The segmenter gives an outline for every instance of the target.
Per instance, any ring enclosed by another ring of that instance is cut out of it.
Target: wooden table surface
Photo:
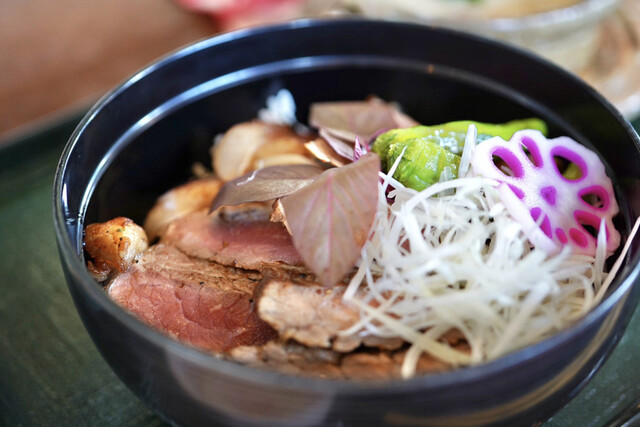
[[[170,0],[110,0],[106,1],[82,0],[0,0],[0,145],[32,130],[45,125],[73,112],[85,109],[112,87],[154,59],[176,48],[215,33],[215,26],[210,18],[185,11]]]

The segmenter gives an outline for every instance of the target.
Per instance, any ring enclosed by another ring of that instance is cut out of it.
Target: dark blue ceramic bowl
[[[76,306],[93,340],[119,377],[162,418],[181,424],[214,424],[364,425],[373,424],[432,425],[529,424],[546,419],[570,400],[603,362],[621,336],[640,295],[638,241],[633,244],[620,273],[605,300],[577,324],[548,339],[485,365],[401,381],[366,383],[301,378],[251,369],[185,346],[154,331],[115,305],[85,270],[82,246],[82,225],[124,215],[140,222],[158,194],[187,179],[194,161],[207,162],[212,137],[238,122],[254,118],[268,96],[285,87],[291,91],[298,106],[298,118],[305,122],[309,103],[316,101],[360,99],[373,94],[387,100],[398,101],[409,114],[425,124],[464,118],[498,122],[525,116],[544,117],[554,134],[567,134],[598,151],[614,179],[621,207],[618,224],[625,235],[640,212],[639,183],[640,173],[639,139],[627,122],[605,100],[577,78],[540,59],[501,44],[445,30],[414,25],[358,20],[309,21],[225,34],[185,48],[162,59],[130,78],[95,105],[77,128],[64,151],[55,177],[54,220],[63,266]]]

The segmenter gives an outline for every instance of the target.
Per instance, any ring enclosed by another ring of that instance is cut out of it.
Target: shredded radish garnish
[[[476,126],[472,124],[469,127],[465,137],[465,141],[462,152],[458,172],[458,177],[464,177],[467,173],[469,171],[472,154],[476,145],[477,141],[477,130]]]
[[[401,337],[411,344],[402,368],[403,377],[412,377],[421,354],[426,353],[455,366],[478,364],[531,344],[565,327],[587,313],[600,299],[608,280],[603,270],[606,239],[599,235],[596,257],[574,254],[568,246],[553,257],[532,248],[530,238],[519,223],[511,217],[501,201],[497,181],[473,176],[437,183],[420,192],[406,188],[394,180],[392,191],[388,192],[390,177],[381,174],[378,210],[370,238],[363,248],[359,266],[344,295],[345,299],[360,308],[361,320],[344,334],[361,332],[382,337]],[[450,330],[459,330],[469,346],[451,346],[442,336]],[[387,202],[387,196],[395,198],[391,206]]]

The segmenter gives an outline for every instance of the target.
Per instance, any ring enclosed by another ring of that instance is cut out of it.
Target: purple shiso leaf
[[[310,111],[309,124],[317,128],[320,134],[339,155],[350,160],[353,158],[353,142],[356,136],[363,141],[370,141],[372,137],[379,135],[381,131],[396,128],[415,126],[419,124],[415,120],[400,112],[395,106],[375,98],[365,101],[326,102],[312,104]]]
[[[305,164],[297,165],[282,165],[272,166],[256,170],[224,184],[213,201],[209,211],[211,212],[223,205],[235,205],[248,202],[268,201],[291,194],[312,183],[325,169],[318,166]]]
[[[365,146],[364,145],[358,136],[356,136],[354,141],[353,160],[354,162],[360,159],[363,155],[367,153],[368,151],[367,147]]]
[[[339,132],[333,132],[333,130],[328,128],[319,128],[319,136],[323,138],[329,145],[338,155],[347,159],[353,159],[353,149],[352,142],[355,136],[350,136],[346,137],[340,136]]]
[[[396,128],[400,126],[405,127],[417,124],[413,119],[399,112],[395,106],[376,98],[365,101],[328,102],[312,104],[309,119],[309,124],[317,128],[331,128],[350,132],[354,138],[356,134],[366,141],[381,128]]]
[[[376,154],[370,153],[361,157],[359,161],[342,167],[327,170],[311,184],[281,200],[294,245],[300,254],[306,266],[314,272],[322,284],[328,287],[334,286],[344,278],[354,266],[367,239],[376,212],[378,192],[377,190],[380,161]]]

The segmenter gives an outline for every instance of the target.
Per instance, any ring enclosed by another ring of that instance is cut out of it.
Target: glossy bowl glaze
[[[570,400],[601,364],[621,336],[640,295],[638,242],[633,243],[622,270],[604,301],[577,324],[548,339],[484,365],[401,381],[369,383],[303,378],[247,368],[189,347],[155,332],[112,302],[84,268],[82,233],[84,224],[124,215],[141,222],[157,195],[188,178],[193,162],[208,163],[208,150],[214,136],[237,122],[254,118],[268,96],[285,87],[291,91],[298,106],[298,119],[305,122],[311,101],[362,99],[371,94],[400,103],[408,114],[427,124],[462,118],[496,122],[533,115],[546,119],[553,134],[567,134],[598,151],[615,182],[621,207],[618,225],[625,236],[640,210],[639,193],[640,164],[639,139],[631,127],[603,98],[573,76],[542,60],[498,43],[442,29],[408,24],[359,20],[302,20],[267,28],[252,29],[218,36],[175,52],[138,73],[100,100],[80,123],[62,154],[54,185],[54,222],[63,266],[75,304],[98,349],[126,385],[163,418],[179,424],[344,425],[390,424],[431,425],[529,424],[546,419]]]

